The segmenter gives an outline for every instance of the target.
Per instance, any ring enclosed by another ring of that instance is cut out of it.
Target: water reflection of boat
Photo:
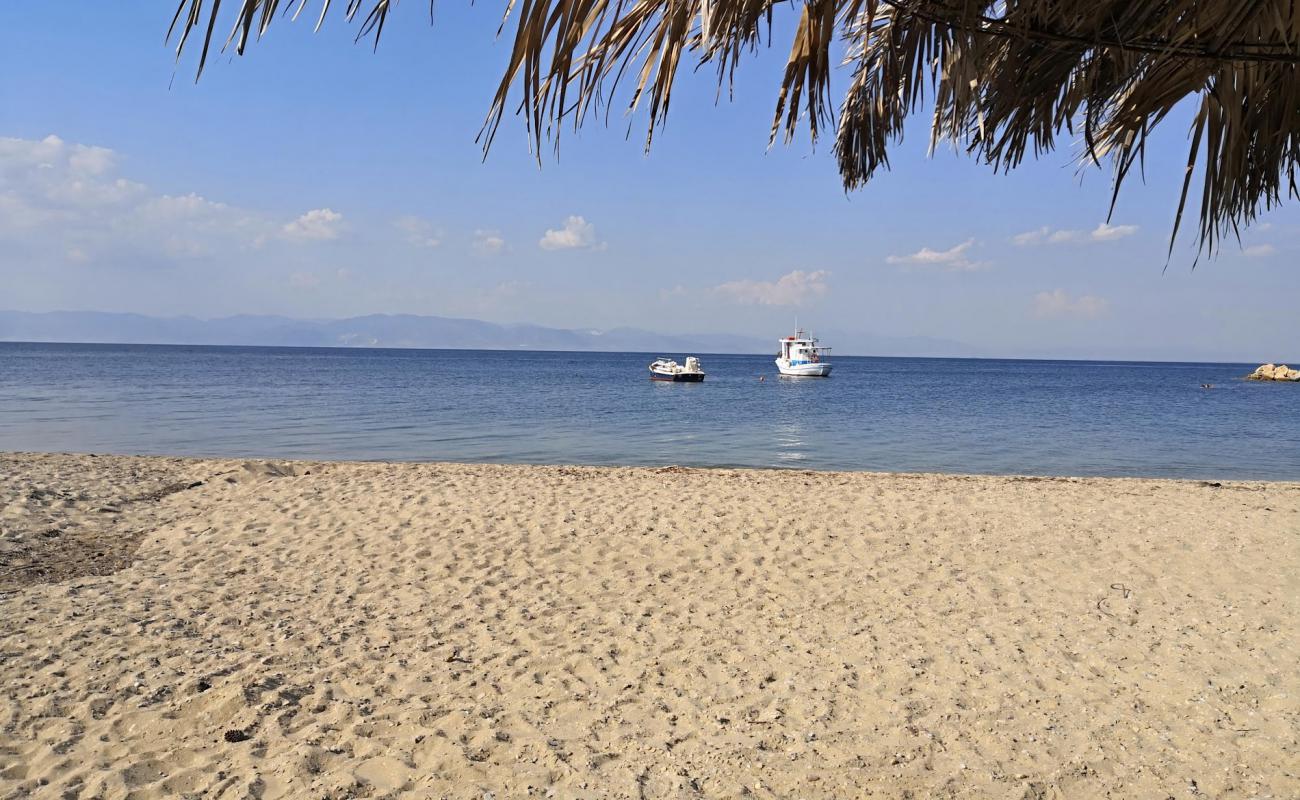
[[[691,356],[686,358],[685,366],[679,365],[676,361],[666,358],[659,358],[649,365],[650,376],[652,380],[676,382],[702,382],[706,374],[702,370],[698,357]]]

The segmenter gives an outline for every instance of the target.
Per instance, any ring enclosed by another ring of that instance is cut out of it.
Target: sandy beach
[[[689,797],[1296,798],[1300,786],[1300,484],[1119,479],[1066,479],[722,470],[285,462],[0,454],[0,797],[105,798],[220,797],[685,798]]]

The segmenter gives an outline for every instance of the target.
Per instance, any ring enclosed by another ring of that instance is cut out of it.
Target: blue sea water
[[[1056,475],[1150,476],[1300,480],[1300,386],[1242,381],[1255,365],[837,357],[831,379],[780,379],[769,356],[701,355],[708,379],[699,385],[650,382],[645,366],[656,354],[0,343],[0,450],[334,459],[446,460],[487,462],[721,466]]]

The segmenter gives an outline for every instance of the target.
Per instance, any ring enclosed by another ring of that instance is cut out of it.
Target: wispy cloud
[[[1242,250],[1242,254],[1248,257],[1258,258],[1269,257],[1277,253],[1276,247],[1271,244],[1258,244],[1246,247]]]
[[[403,233],[406,241],[413,246],[421,248],[437,248],[441,243],[441,232],[437,231],[431,222],[415,215],[404,215],[397,218],[393,221],[393,226]]]
[[[308,211],[282,227],[282,233],[285,238],[296,241],[324,241],[336,239],[340,234],[343,215],[327,207]]]
[[[743,280],[724,283],[713,288],[713,291],[737,303],[754,305],[799,306],[827,292],[827,280],[832,273],[825,270],[810,271],[796,270],[779,277],[776,281]]]
[[[988,262],[971,260],[968,253],[975,244],[975,239],[969,239],[946,250],[938,250],[923,246],[918,252],[905,255],[891,255],[886,258],[886,263],[906,265],[911,268],[924,267],[933,267],[948,271],[975,271],[988,267]]]
[[[1063,229],[1053,229],[1047,226],[1011,237],[1011,242],[1019,246],[1074,244],[1115,241],[1135,234],[1140,229],[1135,225],[1113,225],[1103,222],[1090,231]]]
[[[565,221],[560,229],[547,229],[539,241],[539,247],[545,250],[588,249],[604,249],[604,243],[598,242],[594,225],[581,216],[571,215]]]
[[[1032,302],[1032,311],[1035,316],[1041,318],[1069,318],[1092,319],[1105,315],[1109,310],[1109,303],[1106,299],[1092,295],[1073,297],[1064,290],[1059,288],[1050,292],[1044,291],[1035,295]]]
[[[498,255],[506,249],[506,241],[501,236],[499,231],[492,229],[479,229],[474,232],[474,237],[472,248],[477,255],[487,257]]]

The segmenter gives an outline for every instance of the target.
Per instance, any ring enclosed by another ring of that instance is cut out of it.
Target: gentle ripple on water
[[[1300,479],[1300,386],[1240,381],[1253,365],[858,358],[840,357],[830,380],[777,378],[769,356],[704,355],[708,379],[702,384],[667,384],[647,381],[648,354],[31,344],[0,343],[0,449],[302,458],[779,467],[865,470]]]

